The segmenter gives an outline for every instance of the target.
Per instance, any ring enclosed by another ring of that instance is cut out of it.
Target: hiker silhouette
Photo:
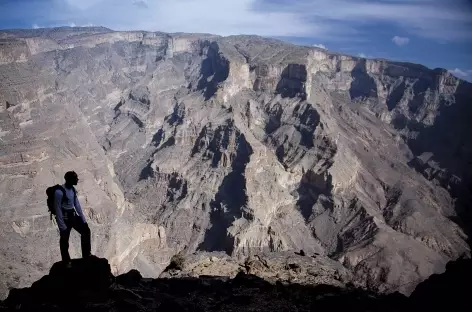
[[[75,186],[79,181],[77,173],[73,171],[69,171],[64,175],[65,183],[62,185],[56,185],[55,187],[53,207],[60,235],[60,248],[62,260],[66,267],[71,267],[71,259],[69,253],[69,239],[71,230],[74,229],[81,235],[81,241],[82,257],[87,259],[91,254],[91,233],[79,202]]]

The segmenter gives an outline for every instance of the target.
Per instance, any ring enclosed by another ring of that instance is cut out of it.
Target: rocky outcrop
[[[0,32],[0,191],[0,293],[4,294],[12,287],[21,287],[42,276],[59,255],[55,225],[50,222],[44,202],[46,186],[60,182],[65,171],[73,169],[80,175],[79,197],[93,231],[93,253],[109,258],[113,273],[119,274],[135,268],[147,277],[159,277],[175,254],[192,255],[201,252],[225,252],[229,258],[227,275],[234,276],[234,265],[242,265],[249,256],[271,252],[276,259],[285,252],[303,251],[309,256],[317,254],[327,261],[311,268],[326,281],[334,280],[328,275],[347,270],[354,282],[376,291],[412,293],[414,286],[432,274],[442,271],[448,261],[471,253],[467,242],[470,216],[466,208],[470,200],[470,139],[463,134],[470,132],[470,84],[439,69],[431,70],[419,65],[360,58],[253,36],[223,36],[116,31],[93,28],[66,28]],[[313,280],[305,272],[289,272],[283,279]],[[272,277],[280,269],[277,260],[259,275]],[[72,236],[71,251],[78,251],[78,241]]]
[[[10,40],[0,39],[0,64],[6,64],[14,62],[26,62],[26,61],[30,55],[30,52],[26,43],[26,42],[19,40]]]
[[[272,283],[280,282],[283,283],[294,283],[302,285],[329,285],[339,287],[344,287],[349,284],[356,285],[360,287],[366,286],[359,283],[354,276],[339,263],[326,257],[317,254],[307,255],[303,250],[300,252],[270,252],[255,254],[244,259],[238,260],[221,252],[201,252],[189,255],[184,257],[171,259],[171,263],[159,277],[162,278],[181,278],[205,276],[226,277],[233,278],[241,273],[254,275]]]
[[[138,271],[132,270],[125,274],[114,277],[106,260],[93,257],[86,260],[74,260],[71,268],[64,268],[61,263],[55,263],[48,274],[37,281],[29,288],[11,290],[7,299],[0,303],[0,311],[27,311],[36,310],[75,311],[101,310],[124,311],[172,310],[185,311],[273,311],[292,310],[301,311],[350,309],[348,311],[415,311],[422,308],[429,308],[433,311],[451,307],[455,311],[466,311],[469,303],[467,288],[471,281],[467,279],[471,266],[470,260],[462,260],[456,263],[450,263],[446,272],[420,284],[409,299],[397,293],[390,295],[377,295],[351,285],[340,287],[320,284],[315,286],[305,286],[294,283],[270,283],[251,274],[239,273],[232,279],[202,275],[196,278],[150,279],[143,278]]]

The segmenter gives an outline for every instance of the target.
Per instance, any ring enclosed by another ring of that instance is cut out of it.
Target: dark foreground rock
[[[414,293],[408,298],[398,293],[387,295],[378,295],[352,287],[340,288],[325,285],[309,286],[294,284],[272,284],[256,276],[240,273],[233,279],[213,277],[170,279],[145,279],[136,269],[115,278],[111,273],[107,259],[92,257],[87,260],[74,260],[72,268],[65,268],[59,263],[54,264],[49,274],[33,284],[30,288],[12,289],[7,299],[0,304],[0,311],[184,311],[363,311],[433,311],[447,307],[452,311],[466,311],[470,294],[471,260],[461,260],[449,264],[446,273],[434,276],[418,286]]]
[[[417,308],[425,311],[429,310],[438,311],[470,311],[472,299],[472,259],[462,259],[455,261],[448,262],[445,274],[435,274],[431,276],[425,281],[417,286],[415,290],[409,298]]]

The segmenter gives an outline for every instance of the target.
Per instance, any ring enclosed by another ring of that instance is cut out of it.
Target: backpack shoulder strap
[[[56,189],[61,190],[62,194],[63,194],[62,201],[65,201],[66,197],[66,192],[63,186],[58,184],[56,185]]]
[[[77,192],[74,186],[72,186],[72,188],[74,195],[74,204],[75,206],[75,202],[77,199]]]

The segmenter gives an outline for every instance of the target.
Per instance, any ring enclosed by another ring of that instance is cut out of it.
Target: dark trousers
[[[60,231],[60,248],[62,259],[62,261],[66,262],[70,261],[69,248],[69,240],[71,229],[74,228],[81,236],[81,241],[82,257],[85,258],[91,254],[91,233],[87,223],[84,223],[82,219],[78,216],[74,214],[75,215],[68,216],[68,218],[64,220],[67,227],[67,229],[63,231]]]

